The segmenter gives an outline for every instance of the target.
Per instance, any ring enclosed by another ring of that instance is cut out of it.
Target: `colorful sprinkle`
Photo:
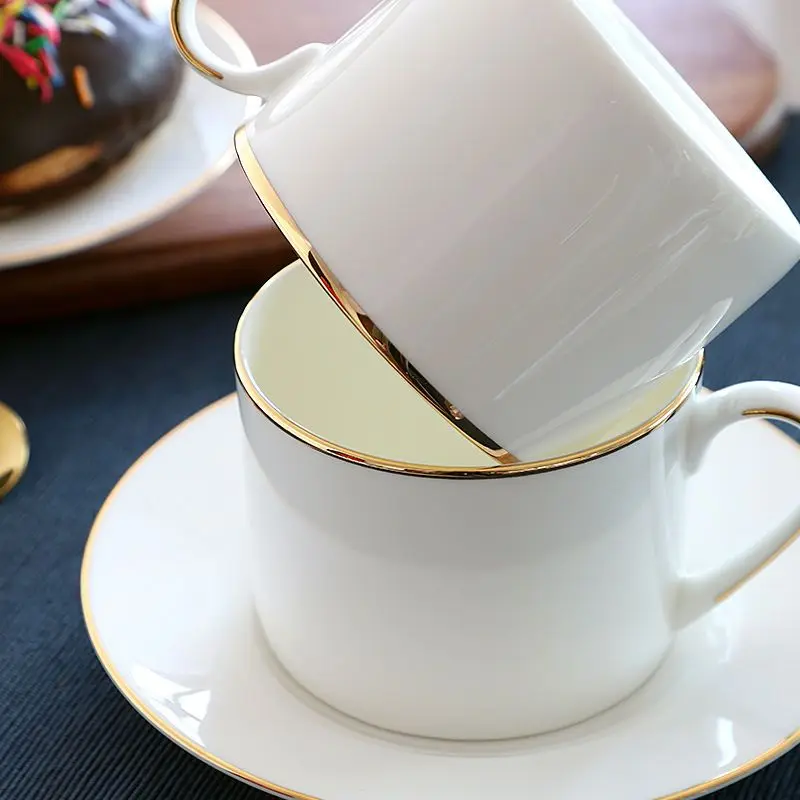
[[[85,67],[78,65],[73,69],[73,81],[79,101],[82,107],[89,109],[93,107],[95,103],[94,94],[89,80],[89,76]]]
[[[117,30],[112,22],[93,9],[110,8],[113,2],[124,2],[138,9],[143,16],[150,18],[151,12],[146,0],[25,0],[0,0],[0,60],[7,62],[31,90],[39,90],[41,101],[48,102],[53,96],[53,90],[63,85],[64,81],[58,63],[58,53],[62,32],[85,34],[111,38]],[[73,81],[81,104],[88,109],[94,105],[94,97],[85,67],[77,67],[73,73]]]

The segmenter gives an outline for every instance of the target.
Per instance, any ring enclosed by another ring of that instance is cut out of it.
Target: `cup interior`
[[[259,392],[281,415],[323,439],[350,450],[389,459],[428,464],[453,464],[474,467],[491,466],[494,462],[450,425],[382,358],[333,303],[302,263],[296,261],[272,278],[254,298],[240,330],[241,361]]]
[[[366,457],[416,465],[473,468],[497,467],[494,461],[459,433],[383,359],[334,304],[299,260],[278,273],[256,295],[241,319],[237,340],[237,363],[259,395],[260,404],[270,407],[270,416],[284,427],[283,418],[336,448],[353,451]],[[654,417],[685,389],[697,367],[697,358],[659,379],[632,404],[624,408],[616,420],[574,444],[574,448],[556,455],[565,455],[617,439]]]

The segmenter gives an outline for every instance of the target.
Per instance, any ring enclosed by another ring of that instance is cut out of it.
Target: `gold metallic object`
[[[160,440],[134,463],[108,496],[97,515],[88,537],[83,556],[80,580],[81,603],[88,634],[99,661],[110,678],[127,701],[159,732],[194,756],[224,773],[254,787],[294,800],[323,800],[295,790],[275,784],[216,756],[200,743],[188,737],[172,724],[152,710],[139,696],[136,690],[114,666],[104,647],[91,610],[89,583],[93,548],[105,514],[110,508],[117,493],[154,451],[184,427],[229,402],[235,402],[235,396],[230,395],[212,404],[186,420]],[[726,771],[715,778],[652,800],[696,800],[749,776],[787,753],[800,743],[800,728],[779,740],[770,748],[736,768]]]
[[[758,417],[788,423],[800,427],[800,417],[791,414],[785,410],[768,408],[761,409],[750,409],[743,412],[743,417]]]
[[[29,444],[26,427],[18,415],[9,407],[0,402],[0,500],[10,493],[13,488],[18,484],[27,467],[29,459]]]
[[[451,424],[480,449],[501,465],[518,464],[519,460],[472,423],[451,403],[408,361],[369,317],[341,284],[304,235],[262,170],[247,136],[247,125],[236,130],[234,141],[239,160],[247,178],[265,209],[283,235],[328,295],[362,335],[411,386]]]
[[[208,66],[194,55],[185,40],[182,33],[179,20],[179,8],[181,0],[173,0],[170,17],[170,26],[178,51],[191,67],[204,76],[223,82],[223,75],[216,70]]]

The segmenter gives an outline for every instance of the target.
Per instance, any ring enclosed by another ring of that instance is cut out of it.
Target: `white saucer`
[[[259,109],[262,100],[234,94],[218,87],[186,67],[185,82],[171,114],[134,153],[98,183],[75,197],[16,219],[0,222],[0,270],[58,257],[105,242],[145,226],[187,202],[222,174],[234,162],[233,133],[244,119]],[[200,29],[209,46],[222,57],[244,67],[255,67],[253,55],[235,30],[213,10],[201,5],[199,16]],[[157,0],[161,5],[169,8],[168,0]]]
[[[126,698],[160,731],[204,761],[251,784],[288,797],[333,800],[465,800],[550,798],[554,800],[688,798],[711,792],[758,769],[800,742],[800,581],[800,547],[793,548],[707,619],[687,630],[658,674],[627,702],[587,723],[552,735],[491,745],[434,743],[382,733],[344,718],[306,696],[276,666],[255,622],[240,571],[238,537],[244,526],[240,428],[236,403],[228,397],[188,421],[142,457],[118,485],[99,514],[87,544],[81,580],[82,601],[88,629],[101,662]],[[800,477],[800,448],[767,423],[749,422],[727,430],[713,447],[706,466],[692,487],[689,567],[703,567],[734,547],[742,547],[796,504]]]

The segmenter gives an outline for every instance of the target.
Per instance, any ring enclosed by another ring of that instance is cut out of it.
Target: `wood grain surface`
[[[176,298],[190,294],[261,285],[266,278],[293,259],[293,254],[264,212],[236,162],[217,182],[188,204],[146,228],[102,246],[57,260],[0,272],[0,324],[5,324]],[[739,139],[744,142],[777,98],[779,72],[773,59],[716,0],[617,0],[625,10]],[[222,13],[241,33],[260,62],[273,59],[308,41],[333,41],[374,6],[375,0],[214,0],[208,4]]]

